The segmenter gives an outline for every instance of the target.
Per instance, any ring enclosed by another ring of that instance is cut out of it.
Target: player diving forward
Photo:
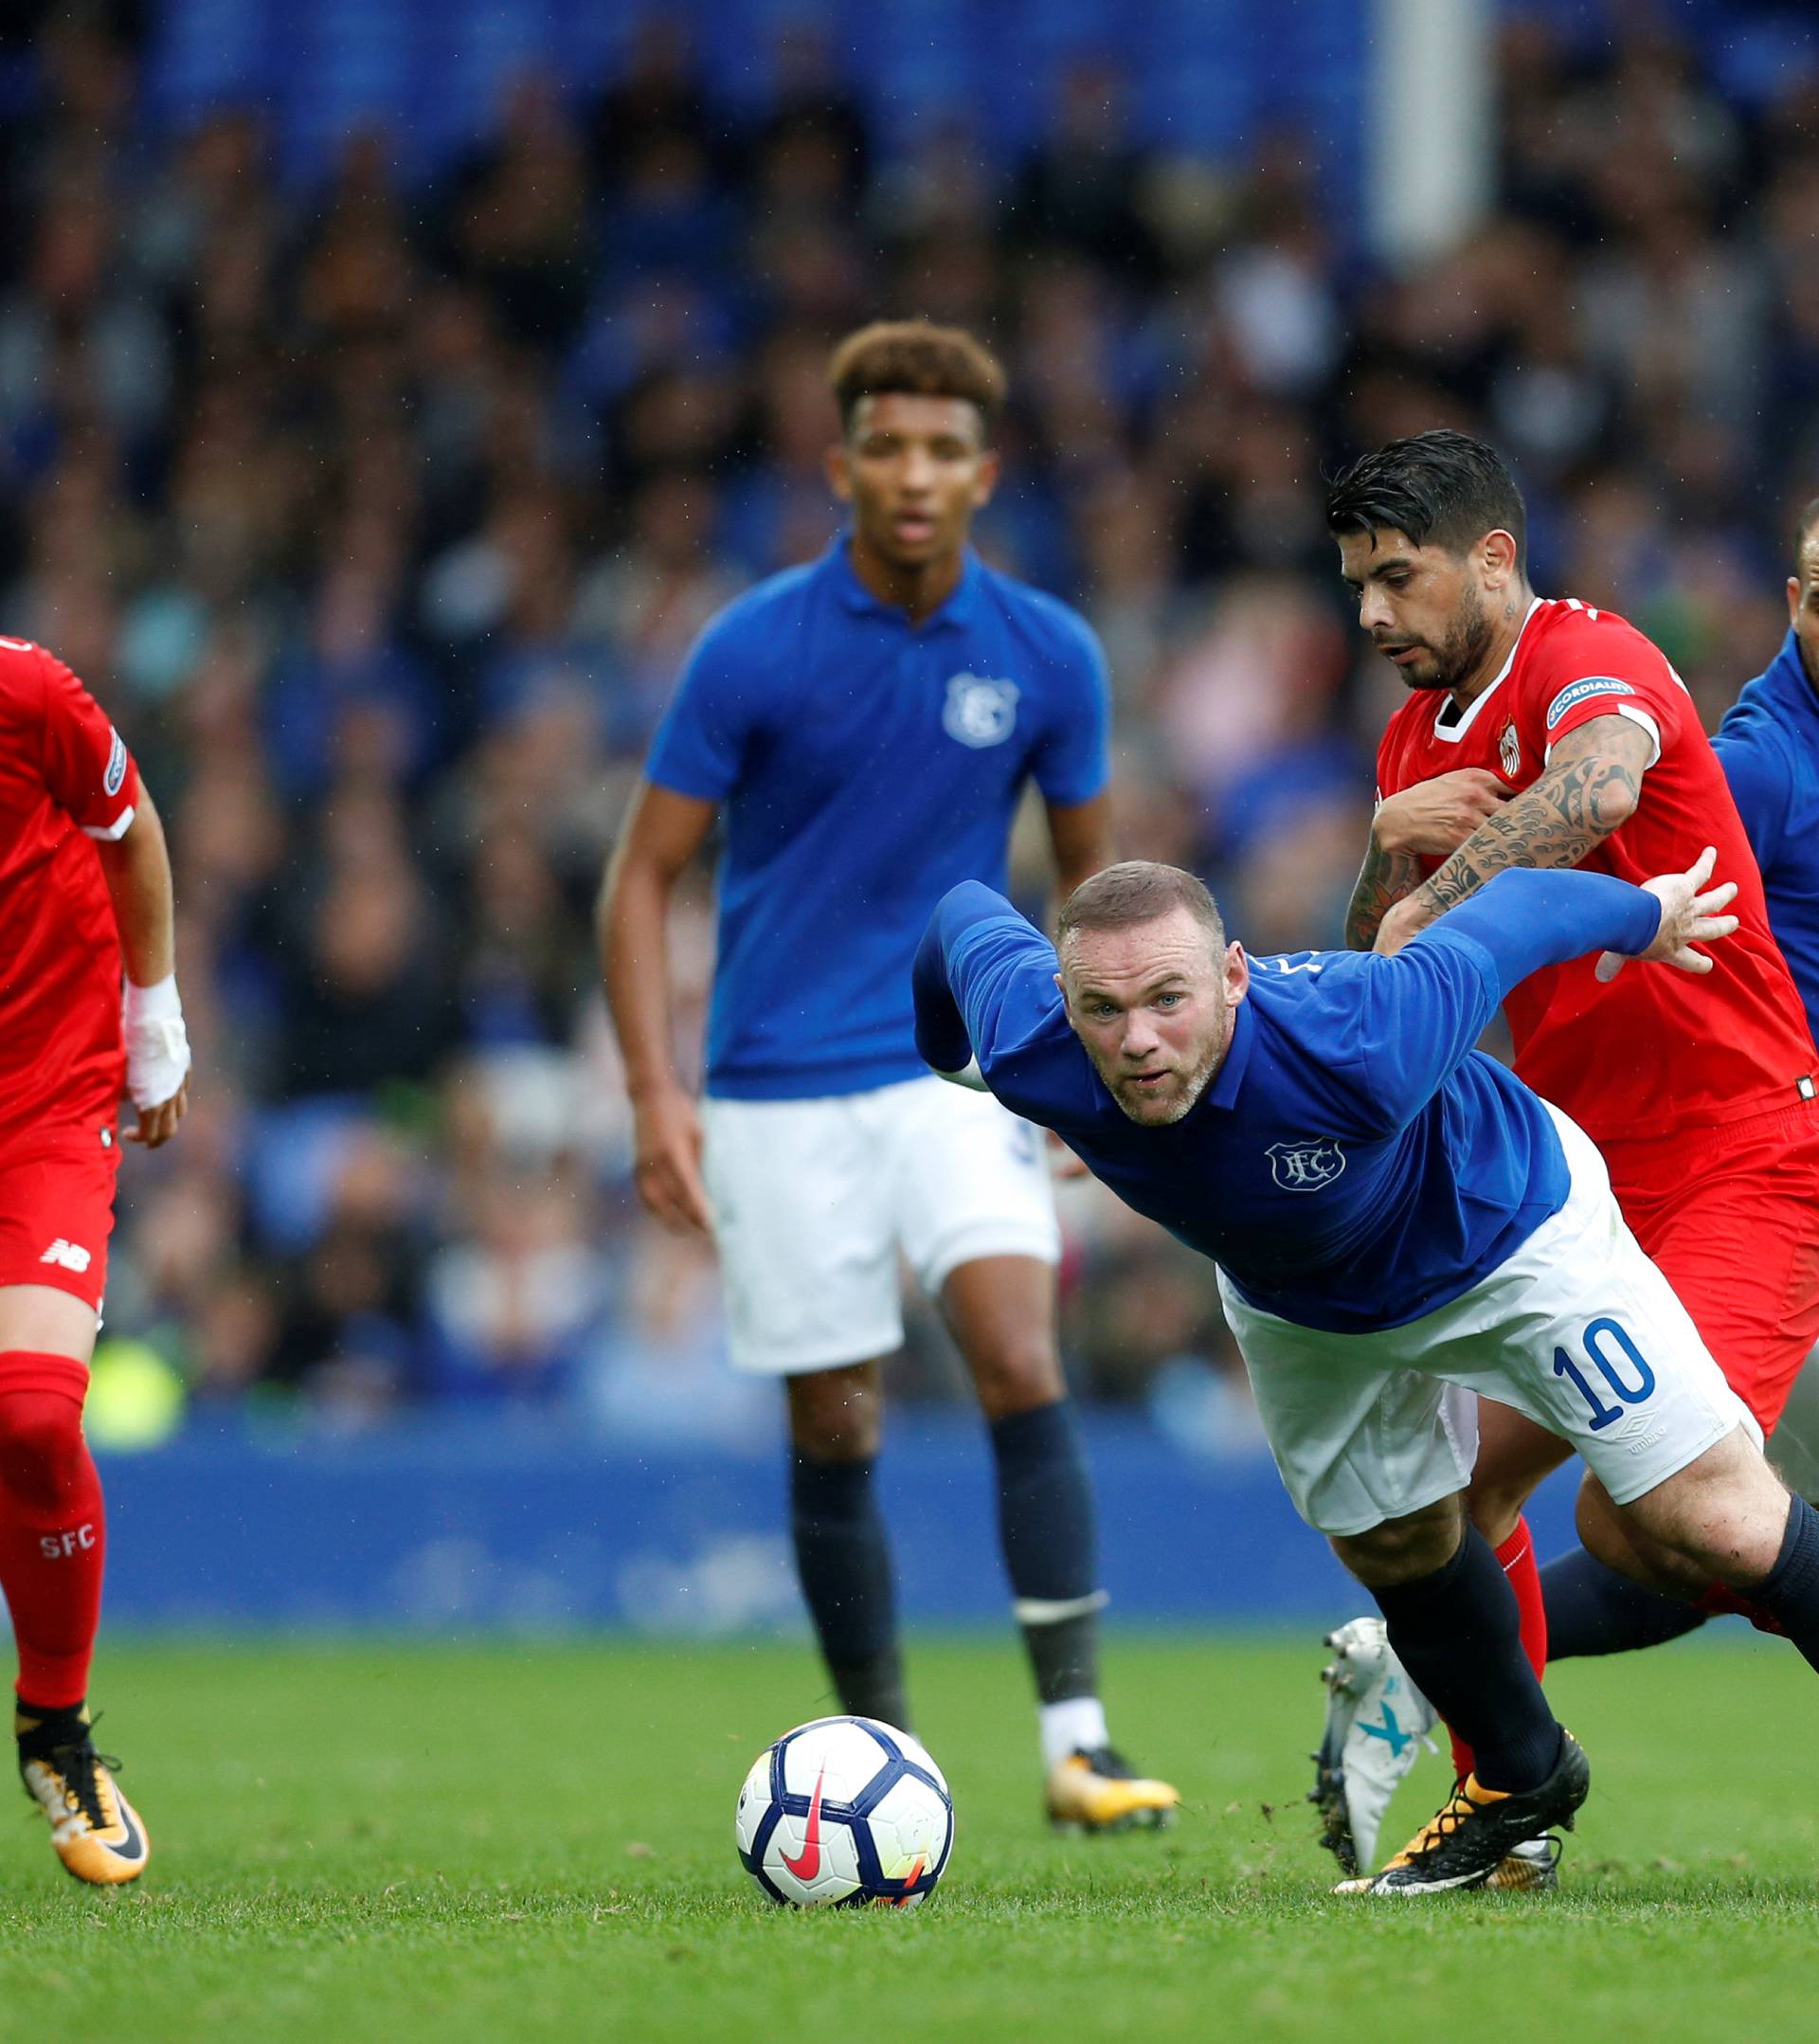
[[[1683,866],[1707,842],[1738,889],[1738,930],[1695,986],[1644,972],[1600,983],[1589,959],[1560,962],[1514,989],[1508,1009],[1518,1076],[1572,1116],[1601,1148],[1623,1217],[1691,1314],[1709,1351],[1767,1433],[1819,1330],[1819,1124],[1813,1044],[1792,983],[1771,932],[1761,883],[1733,796],[1685,691],[1662,653],[1623,619],[1579,601],[1538,598],[1525,577],[1523,500],[1494,449],[1454,432],[1432,431],[1377,449],[1335,481],[1326,511],[1362,625],[1409,687],[1378,750],[1378,810],[1347,921],[1347,942],[1387,952],[1503,869],[1579,865],[1634,881]],[[1551,1652],[1576,1653],[1594,1627],[1610,1651],[1663,1638],[1660,1599],[1611,1599],[1613,1570],[1710,1609],[1738,1609],[1735,1594],[1617,1523],[1591,1468],[1579,1488],[1581,1548],[1550,1566],[1544,1597],[1522,1509],[1530,1491],[1569,1451],[1521,1413],[1486,1404],[1469,1505],[1517,1589],[1526,1648],[1539,1673]],[[1338,1630],[1317,1786],[1328,1843],[1345,1866],[1370,1862],[1384,1808],[1432,1719],[1386,1651],[1379,1620],[1362,1618]],[[1472,1764],[1454,1727],[1455,1773]],[[1537,1859],[1527,1878],[1552,1880],[1551,1861]]]
[[[907,1725],[890,1558],[873,1475],[881,1430],[881,1360],[900,1346],[899,1252],[943,1310],[990,1424],[1003,1556],[1037,1689],[1049,1815],[1093,1830],[1161,1820],[1179,1800],[1170,1785],[1135,1775],[1111,1746],[1099,1696],[1094,1509],[1055,1348],[1053,1268],[1060,1249],[1045,1160],[1033,1130],[930,1077],[915,1053],[908,968],[925,921],[945,888],[966,877],[1003,879],[1010,823],[1031,779],[1042,795],[1063,893],[1109,859],[1106,674],[1087,624],[1059,603],[983,566],[965,540],[999,472],[988,431],[1003,392],[999,365],[967,335],[913,323],[863,329],[837,349],[830,370],[843,434],[828,466],[854,521],[819,562],[765,582],[711,622],[691,657],[602,892],[602,965],[636,1112],[639,1189],[667,1222],[713,1230],[724,1275],[733,1365],[784,1381],[792,1452],[789,1510],[799,1577],[842,1709]],[[699,1115],[671,1064],[665,916],[671,892],[724,807],[727,819],[705,1100]]]
[[[115,1130],[123,1090],[138,1111],[126,1139],[153,1149],[171,1138],[185,1112],[189,1057],[174,978],[171,877],[160,821],[122,739],[69,670],[36,645],[0,639],[0,805],[8,824],[0,855],[0,1575],[18,1652],[15,1728],[22,1779],[50,1823],[53,1847],[72,1876],[107,1886],[133,1880],[148,1863],[148,1836],[92,1742],[84,1697],[99,1615],[104,1547],[103,1497],[81,1425],[104,1284],[118,1154]]]
[[[991,890],[969,882],[942,899],[915,963],[917,1044],[937,1072],[977,1075],[1014,1112],[1054,1130],[1123,1200],[1212,1257],[1278,1468],[1298,1509],[1375,1596],[1403,1665],[1472,1745],[1476,1764],[1435,1818],[1361,1891],[1414,1894],[1483,1886],[1513,1848],[1571,1821],[1590,1783],[1585,1755],[1553,1717],[1522,1646],[1517,1600],[1490,1547],[1465,1511],[1479,1391],[1499,1399],[1576,1449],[1598,1474],[1623,1524],[1752,1595],[1819,1668],[1819,1513],[1786,1492],[1761,1456],[1755,1423],[1706,1351],[1687,1313],[1625,1226],[1596,1149],[1574,1124],[1472,1044],[1504,998],[1532,972],[1600,950],[1710,970],[1691,943],[1734,930],[1708,850],[1690,872],[1635,887],[1600,875],[1509,872],[1391,956],[1338,952],[1252,961],[1225,936],[1214,900],[1191,875],[1144,862],[1114,866],[1079,887],[1060,913],[1056,950]]]

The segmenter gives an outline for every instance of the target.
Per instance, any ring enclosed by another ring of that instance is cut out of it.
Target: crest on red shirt
[[[1499,736],[1498,754],[1500,767],[1504,776],[1512,780],[1516,779],[1520,770],[1522,757],[1520,741],[1514,721],[1510,719],[1505,722]]]

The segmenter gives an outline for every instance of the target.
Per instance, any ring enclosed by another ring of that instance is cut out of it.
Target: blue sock
[[[874,1458],[823,1462],[795,1452],[791,1463],[791,1525],[800,1583],[843,1710],[909,1729],[889,1550],[873,1485]]]
[[[989,1428],[998,1469],[1000,1530],[1003,1555],[1040,1702],[1050,1704],[1098,1694],[1098,1613],[1107,1599],[1097,1581],[1096,1532],[1092,1495],[1071,1403],[1064,1400],[1000,1419]]]
[[[1540,1570],[1547,1623],[1548,1661],[1618,1653],[1664,1643],[1694,1631],[1706,1622],[1708,1614],[1694,1605],[1655,1592],[1622,1577],[1582,1547],[1559,1557]]]
[[[1482,1785],[1517,1793],[1539,1787],[1558,1765],[1562,1729],[1554,1718],[1522,1644],[1518,1601],[1490,1546],[1468,1522],[1460,1547],[1443,1567],[1416,1581],[1371,1590],[1388,1624],[1389,1640],[1410,1675],[1448,1726],[1474,1750],[1474,1772]]]
[[[1793,1495],[1777,1564],[1762,1584],[1745,1593],[1775,1619],[1810,1663],[1819,1669],[1819,1514],[1802,1496]]]

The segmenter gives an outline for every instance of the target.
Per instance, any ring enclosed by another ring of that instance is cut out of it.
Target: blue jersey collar
[[[982,566],[971,546],[964,550],[961,578],[946,602],[917,624],[910,627],[906,612],[899,606],[879,601],[861,582],[853,568],[850,551],[851,528],[845,528],[836,537],[824,560],[842,605],[852,614],[883,617],[919,634],[948,627],[964,628],[971,624],[978,603]]]

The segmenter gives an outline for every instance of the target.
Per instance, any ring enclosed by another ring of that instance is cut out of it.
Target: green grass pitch
[[[1317,1647],[1286,1639],[1114,1637],[1108,1662],[1114,1726],[1135,1754],[1181,1783],[1188,1808],[1172,1833],[1101,1840],[1057,1839],[1038,1822],[1031,1717],[1010,1638],[917,1641],[911,1665],[923,1732],[955,1788],[959,1838],[943,1890],[920,1912],[781,1912],[759,1897],[732,1856],[730,1812],[745,1767],[768,1738],[823,1707],[805,1647],[114,1645],[98,1671],[103,1747],[120,1751],[155,1843],[152,1871],[135,1890],[98,1895],[65,1879],[27,1805],[0,1834],[0,2039],[61,2041],[102,2034],[145,2044],[629,2038],[867,2044],[872,2040],[1369,2039],[1398,2036],[1632,2039],[1819,2037],[1819,1691],[1791,1649],[1737,1637],[1558,1670],[1551,1690],[1593,1758],[1594,1786],[1558,1895],[1366,1905],[1331,1898],[1302,1797],[1318,1714]],[[1446,1787],[1441,1760],[1426,1760],[1394,1822],[1398,1843]]]

